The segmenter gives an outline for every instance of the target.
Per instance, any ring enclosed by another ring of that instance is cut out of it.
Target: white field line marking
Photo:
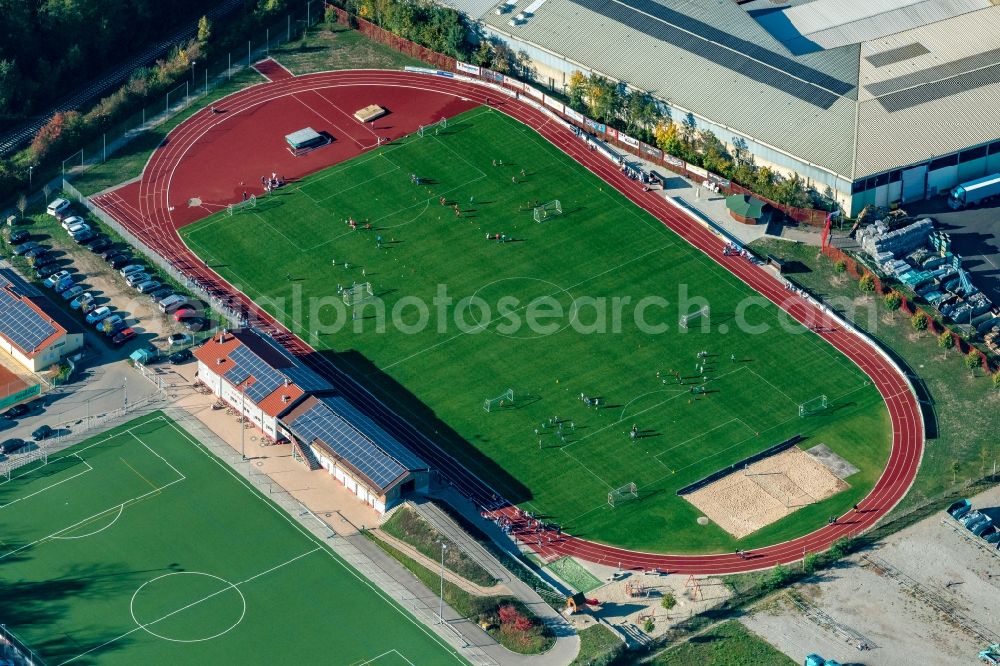
[[[81,462],[88,467],[87,468],[73,475],[22,497],[19,497],[3,505],[0,505],[0,509],[4,509],[18,502],[25,500],[49,490],[61,484],[93,471],[93,467],[91,466],[85,461],[81,459]]]

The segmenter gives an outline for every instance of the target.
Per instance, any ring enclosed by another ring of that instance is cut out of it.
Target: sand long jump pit
[[[833,473],[814,457],[795,445],[780,452],[737,469],[683,496],[710,519],[736,538],[741,538],[786,516],[805,506],[825,499],[849,487],[847,483]]]

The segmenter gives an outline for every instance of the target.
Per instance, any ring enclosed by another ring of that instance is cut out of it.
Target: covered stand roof
[[[421,471],[429,469],[423,461],[356,408],[340,396],[310,396],[281,419],[284,424],[300,441],[323,449],[340,464],[344,464],[370,486],[383,494],[411,471]]]
[[[737,194],[726,197],[726,205],[732,214],[743,218],[756,220],[761,217],[765,203],[758,199],[748,195]]]

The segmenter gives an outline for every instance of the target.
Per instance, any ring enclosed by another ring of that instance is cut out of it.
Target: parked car
[[[61,266],[57,263],[53,262],[44,264],[36,268],[35,274],[38,279],[46,278],[59,271]]]
[[[184,349],[173,353],[168,356],[168,361],[173,364],[180,364],[185,362],[192,358],[192,352],[188,349]]]
[[[131,260],[130,256],[123,254],[116,254],[109,260],[109,264],[113,269],[117,269],[127,264]]]
[[[142,264],[135,263],[124,266],[119,272],[124,278],[133,273],[140,272],[144,272],[147,268]]]
[[[207,320],[200,317],[192,317],[184,319],[181,323],[186,330],[193,332],[201,331],[207,324]]]
[[[85,245],[98,236],[97,232],[91,229],[89,229],[81,233],[73,236],[73,240],[78,244]]]
[[[186,296],[175,294],[158,301],[158,306],[162,313],[171,313],[180,309],[188,303]]]
[[[83,285],[76,284],[62,291],[60,295],[65,301],[71,301],[83,294],[85,289]]]
[[[50,249],[46,246],[45,246],[36,243],[33,247],[26,251],[23,255],[26,259],[31,260],[35,259],[39,257],[43,256],[48,253]]]
[[[26,404],[22,403],[13,406],[3,413],[3,419],[12,420],[28,414],[30,410]]]
[[[55,273],[54,273],[45,280],[43,284],[48,288],[52,288],[61,280],[66,277],[69,277],[70,275],[69,271],[65,270],[61,270]]]
[[[169,286],[164,286],[149,293],[148,296],[153,300],[158,303],[163,299],[168,297],[174,294],[173,290]]]
[[[168,336],[167,340],[169,346],[179,346],[191,343],[192,341],[192,337],[185,333],[175,333]]]
[[[112,314],[111,308],[107,306],[100,306],[88,314],[86,318],[86,322],[92,325],[106,318]]]
[[[100,253],[112,246],[112,241],[106,236],[97,235],[88,245],[89,250],[94,253]]]
[[[71,276],[67,276],[59,281],[55,286],[53,290],[56,294],[61,295],[66,291],[70,289],[74,286],[73,277]]]
[[[47,425],[42,425],[32,432],[32,436],[34,440],[39,441],[43,440],[53,435],[54,433],[53,429]]]
[[[24,242],[28,241],[30,238],[30,232],[24,229],[19,229],[11,232],[9,239],[10,245],[17,245]]]
[[[94,328],[101,332],[107,332],[115,323],[124,321],[124,318],[119,314],[112,314],[94,322]]]
[[[94,310],[98,306],[95,300],[91,300],[86,302],[82,305],[80,309],[83,314],[87,314]]]
[[[11,438],[0,443],[0,453],[7,455],[13,453],[26,447],[30,443],[20,438]]]
[[[57,198],[48,204],[47,209],[47,213],[52,216],[59,217],[65,214],[71,208],[71,202],[63,198]]]
[[[147,294],[161,287],[163,284],[156,280],[147,280],[147,281],[137,284],[135,288],[141,293]]]
[[[64,230],[69,231],[74,226],[80,224],[84,224],[85,220],[78,216],[68,216],[61,221],[61,225]]]
[[[185,319],[197,316],[197,314],[194,309],[188,307],[184,307],[176,310],[173,314],[174,319],[176,322],[180,322]]]
[[[136,332],[131,328],[125,328],[113,337],[112,342],[116,345],[121,345],[127,342],[136,336]]]
[[[120,332],[130,327],[126,320],[122,319],[123,320],[117,321],[110,326],[104,330],[105,335],[112,338]]]
[[[21,244],[14,248],[13,254],[16,256],[24,256],[28,253],[36,248],[41,246],[38,242],[34,241],[28,241]]]
[[[86,232],[91,231],[91,227],[85,223],[81,222],[68,226],[67,231],[70,236],[75,238],[78,234]]]
[[[142,283],[151,280],[152,278],[148,273],[142,272],[131,273],[131,274],[125,278],[126,283],[131,287],[135,288]]]
[[[94,297],[92,293],[88,292],[85,292],[75,297],[74,297],[70,304],[71,309],[80,309],[84,305],[89,302],[93,301]]]
[[[101,257],[106,261],[110,262],[111,258],[119,254],[128,256],[128,252],[124,251],[120,248],[114,245],[101,252]]]

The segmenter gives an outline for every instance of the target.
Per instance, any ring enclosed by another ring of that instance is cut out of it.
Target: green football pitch
[[[0,621],[51,666],[62,664],[273,664],[318,663],[383,666],[466,663],[402,609],[357,574],[336,555],[166,417],[155,413],[49,457],[49,464],[15,470],[12,480],[0,484]]]
[[[218,214],[180,230],[183,238],[208,264],[512,500],[586,538],[649,551],[704,552],[753,547],[806,533],[852,505],[870,489],[887,459],[890,441],[887,408],[861,371],[812,332],[788,320],[782,312],[528,128],[492,110],[478,108],[450,120],[446,128],[406,138],[313,175],[233,215]],[[803,435],[803,449],[823,443],[860,470],[847,478],[850,489],[802,509],[738,542],[716,526],[697,524],[698,512],[674,492],[681,487],[794,435]],[[636,483],[640,501],[609,507],[608,490]],[[534,205],[559,200],[563,213],[536,223]],[[827,409],[800,419],[798,405],[827,395]],[[705,306],[709,313],[681,329],[679,315]],[[341,289],[362,298],[360,305],[345,306]],[[496,400],[486,412],[485,400],[503,397],[510,388],[515,401]],[[600,400],[589,408],[581,396]]]

